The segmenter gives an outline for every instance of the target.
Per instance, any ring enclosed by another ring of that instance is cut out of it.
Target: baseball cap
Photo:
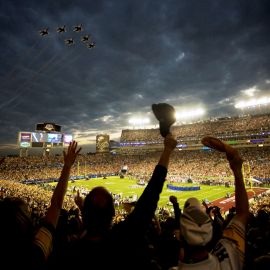
[[[170,128],[175,122],[176,121],[175,110],[173,106],[169,104],[165,103],[159,103],[157,104],[152,104],[152,110],[155,116],[159,122],[160,133],[162,137],[166,137],[166,135],[170,133]]]
[[[204,210],[202,210],[201,205],[198,199],[193,197],[188,199],[185,203],[184,207],[183,212],[180,219],[180,228],[181,234],[185,240],[189,245],[196,246],[205,246],[212,238],[213,231],[212,226],[211,220]]]

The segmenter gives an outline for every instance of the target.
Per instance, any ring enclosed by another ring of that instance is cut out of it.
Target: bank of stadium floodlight
[[[132,118],[130,119],[129,120],[129,124],[133,125],[134,126],[143,126],[150,123],[150,119],[148,118]]]
[[[240,109],[248,108],[253,107],[253,108],[258,106],[270,104],[270,97],[262,97],[262,98],[246,100],[240,101],[235,104],[235,108]]]
[[[199,117],[205,114],[205,110],[202,108],[198,108],[196,109],[192,109],[184,111],[177,111],[176,114],[176,119],[179,120],[185,119],[187,120],[192,118]]]

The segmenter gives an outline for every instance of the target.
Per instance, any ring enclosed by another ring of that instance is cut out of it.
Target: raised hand
[[[76,205],[77,205],[80,210],[82,210],[84,201],[82,197],[80,196],[80,192],[78,189],[75,198],[74,196],[74,201]]]
[[[235,149],[234,148],[235,152],[232,152],[229,154],[228,155],[226,151],[227,160],[229,161],[230,167],[234,173],[240,173],[242,170],[243,159],[240,156],[237,150]]]
[[[235,172],[241,170],[242,168],[243,161],[238,152],[237,149],[234,148],[228,144],[227,144],[223,142],[219,139],[214,137],[208,136],[206,137],[205,137],[201,140],[202,144],[211,148],[217,150],[221,152],[225,152],[226,154],[227,159],[229,162],[230,166],[234,173]]]
[[[173,195],[172,194],[169,198],[170,202],[173,204],[177,203],[178,201],[177,202],[177,197]]]
[[[62,169],[61,174],[51,199],[51,205],[48,210],[45,219],[56,228],[63,203],[65,194],[67,190],[68,182],[70,175],[71,168],[74,163],[77,156],[81,150],[81,148],[77,149],[77,143],[76,141],[72,141],[69,145],[68,150],[63,152],[64,156],[64,165]]]
[[[165,137],[164,142],[165,149],[172,151],[174,150],[177,144],[177,141],[174,136],[170,133]]]
[[[68,151],[63,151],[64,159],[64,164],[67,166],[71,167],[74,163],[76,159],[76,158],[81,150],[81,146],[78,150],[77,147],[77,142],[75,141],[71,141],[73,142],[70,142],[69,146],[67,150]]]

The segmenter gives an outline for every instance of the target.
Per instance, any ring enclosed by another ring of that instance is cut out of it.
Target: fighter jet
[[[95,48],[96,45],[95,42],[91,42],[93,43],[89,43],[87,47],[90,49]]]
[[[85,42],[89,41],[90,35],[86,35],[82,37],[81,36],[81,41],[84,42]]]
[[[63,27],[59,27],[57,28],[57,32],[60,33],[66,32],[65,25]]]
[[[80,32],[84,29],[82,29],[82,24],[75,26],[74,27],[73,31],[76,32]]]
[[[40,35],[43,36],[48,35],[48,28],[46,28],[44,29],[39,31]]]
[[[73,45],[74,43],[74,41],[71,37],[70,39],[66,39],[65,42],[65,44],[69,45]]]

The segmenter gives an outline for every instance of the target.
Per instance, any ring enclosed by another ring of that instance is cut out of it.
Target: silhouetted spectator
[[[133,210],[124,221],[112,226],[112,220],[115,213],[112,195],[103,187],[95,187],[85,198],[82,211],[83,222],[85,226],[85,233],[79,241],[73,242],[64,260],[64,265],[63,269],[72,269],[77,268],[81,269],[85,264],[91,269],[143,269],[150,268],[156,264],[150,257],[148,244],[146,240],[146,233],[152,221],[163,186],[166,176],[170,156],[176,145],[176,141],[170,133],[164,140],[164,149],[156,166],[151,179],[136,204]]]
[[[1,214],[0,231],[1,246],[0,257],[1,265],[7,267],[7,269],[36,269],[43,268],[52,250],[52,243],[59,217],[67,187],[71,168],[80,150],[77,150],[77,142],[72,142],[69,146],[67,152],[64,152],[64,164],[61,175],[58,182],[51,199],[51,203],[46,214],[41,226],[36,230],[33,225],[29,208],[26,202],[19,198],[5,198],[0,203],[0,216]]]
[[[242,169],[243,162],[236,149],[224,144],[220,140],[217,144],[216,140],[215,143],[209,146],[220,151],[225,151],[230,167],[234,174],[235,182],[235,194],[236,214],[235,216],[224,230],[223,235],[211,253],[208,252],[206,246],[212,238],[213,230],[211,220],[207,214],[203,209],[197,198],[189,198],[185,203],[183,211],[180,221],[180,227],[181,237],[184,247],[184,248],[180,254],[178,269],[233,269],[238,270],[243,268],[245,252],[245,229],[249,216],[249,210],[248,199],[243,180]]]

